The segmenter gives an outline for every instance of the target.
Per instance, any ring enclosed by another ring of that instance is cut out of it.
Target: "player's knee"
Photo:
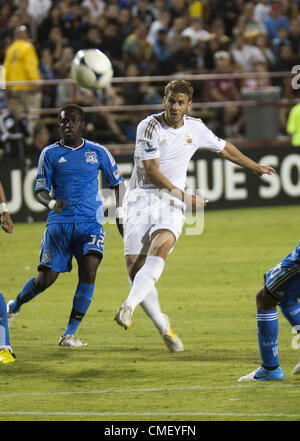
[[[276,308],[277,303],[278,303],[276,299],[269,293],[265,287],[262,287],[258,292],[256,295],[256,299],[257,309],[271,309]]]
[[[152,242],[150,247],[149,254],[153,256],[159,256],[165,259],[174,245],[175,241],[175,237],[173,233],[170,231],[159,231],[153,235]]]
[[[95,281],[98,267],[102,259],[102,254],[99,253],[95,254],[90,253],[83,258],[79,265],[78,272],[80,281],[83,282],[90,284],[93,284]]]
[[[55,281],[57,277],[57,274],[50,271],[42,271],[44,272],[39,272],[38,276],[36,277],[34,282],[38,290],[43,291],[50,287]]]

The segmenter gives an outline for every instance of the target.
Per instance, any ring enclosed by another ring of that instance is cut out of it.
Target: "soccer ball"
[[[83,88],[94,89],[104,88],[110,84],[113,74],[112,64],[107,56],[103,52],[98,49],[82,49],[77,52],[74,57],[71,64],[71,75],[76,83]]]

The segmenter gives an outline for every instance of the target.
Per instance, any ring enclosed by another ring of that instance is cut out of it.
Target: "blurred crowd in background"
[[[178,75],[183,78],[185,74],[259,72],[290,72],[293,66],[300,64],[300,0],[105,0],[0,0],[0,64],[4,66],[7,81],[47,79],[71,79],[70,66],[74,54],[81,48],[99,48],[108,55],[113,65],[115,77],[166,75]],[[42,111],[39,118],[30,118],[31,110],[58,108],[67,103],[73,102],[83,106],[157,104],[161,103],[164,83],[124,83],[95,92],[70,84],[51,85],[46,87],[16,86],[0,90],[0,157],[37,157],[42,147],[56,139],[59,135]],[[195,90],[194,102],[214,102],[239,101],[242,88],[256,89],[279,85],[282,98],[297,98],[297,92],[293,89],[289,78],[254,78],[235,80],[229,77],[221,80],[199,81],[193,83]],[[134,141],[136,123],[145,115],[130,113],[90,112],[88,118],[89,138],[102,143],[130,143]],[[224,106],[203,114],[222,137],[244,136],[244,117],[240,106]],[[288,105],[280,111],[280,130],[285,133],[289,109]],[[16,55],[19,64],[16,70]]]

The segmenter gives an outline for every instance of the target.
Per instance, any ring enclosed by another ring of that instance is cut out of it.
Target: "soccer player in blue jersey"
[[[7,308],[5,300],[2,293],[0,291],[0,364],[14,362],[16,358],[14,353],[10,345],[10,339],[9,334],[7,312]],[[13,233],[13,223],[10,216],[6,202],[6,198],[3,186],[0,181],[0,210],[2,229],[7,233]]]
[[[63,107],[59,113],[59,125],[61,136],[61,140],[44,148],[40,156],[35,184],[36,199],[50,210],[47,221],[47,226],[42,239],[40,257],[37,276],[28,280],[17,297],[8,303],[8,318],[9,324],[19,311],[22,305],[30,300],[53,284],[60,273],[71,271],[71,264],[73,255],[78,263],[78,283],[74,297],[70,318],[64,333],[59,340],[59,346],[86,346],[74,335],[92,300],[97,269],[102,259],[105,235],[102,228],[103,208],[98,186],[99,169],[104,173],[108,186],[115,189],[117,204],[121,204],[125,188],[123,179],[113,157],[107,149],[101,145],[87,140],[82,137],[85,127],[84,111],[77,105],[70,104]],[[53,198],[50,194],[52,188]]]
[[[285,257],[275,266],[266,272],[264,276],[265,282],[263,286],[258,292],[256,298],[257,312],[258,341],[262,362],[259,368],[247,375],[240,378],[239,381],[265,381],[284,380],[284,374],[279,364],[278,351],[278,314],[276,309],[277,304],[286,318],[296,331],[300,333],[300,304],[298,300],[300,297],[300,241],[294,250]],[[294,368],[293,373],[296,374],[300,373],[300,359]]]

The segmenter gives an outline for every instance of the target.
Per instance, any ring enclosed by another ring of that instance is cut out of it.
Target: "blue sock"
[[[262,362],[262,366],[266,368],[275,368],[279,366],[278,349],[278,312],[275,310],[258,310],[257,313],[258,340]]]
[[[291,299],[289,300],[284,302],[280,304],[279,305],[282,312],[286,319],[288,320],[292,327],[296,327],[297,326],[299,328],[296,328],[299,333],[300,331],[299,327],[300,325],[300,303],[295,299]]]
[[[39,290],[38,290],[34,282],[35,277],[33,277],[27,281],[23,287],[21,291],[14,301],[10,304],[10,310],[14,313],[15,313],[19,312],[21,306],[25,303],[29,301],[41,292],[43,291]]]
[[[7,309],[5,300],[1,292],[0,293],[0,348],[3,346],[10,346],[9,331],[8,326],[7,313]]]
[[[94,284],[90,284],[83,282],[79,282],[74,296],[73,302],[73,306],[70,317],[68,325],[63,335],[70,334],[75,334],[76,331],[80,323],[87,311],[90,305],[93,296],[94,288]]]

